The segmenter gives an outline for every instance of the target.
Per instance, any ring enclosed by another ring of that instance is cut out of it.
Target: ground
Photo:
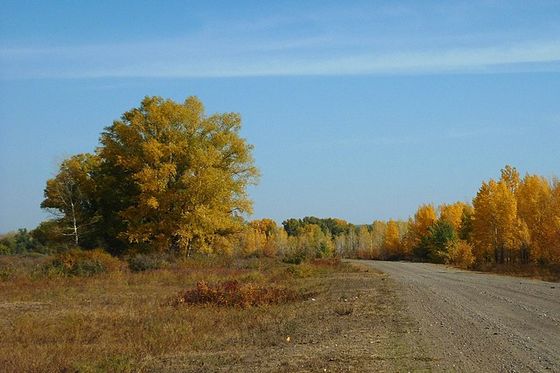
[[[489,371],[560,371],[560,287],[557,283],[464,271],[440,265],[390,262],[352,261],[352,265],[323,263],[292,265],[262,258],[222,263],[192,263],[138,273],[124,271],[87,277],[23,277],[0,272],[0,365],[5,372],[106,371],[174,372],[373,372],[448,371],[474,372]],[[302,301],[243,308],[206,305],[178,305],[173,302],[181,292],[202,280],[217,282],[234,278],[241,282],[287,287],[306,295]]]
[[[270,260],[257,260],[221,264],[191,265],[139,273],[115,273],[85,278],[5,278],[0,284],[0,366],[7,372],[34,371],[162,371],[177,372],[248,371],[307,372],[403,371],[428,367],[425,353],[410,333],[414,327],[405,311],[403,301],[395,292],[395,283],[379,272],[372,269],[357,270],[346,265],[289,265]],[[201,305],[173,306],[169,303],[183,290],[203,279],[212,282],[234,278],[240,281],[287,286],[309,294],[306,300],[285,304],[245,308]]]
[[[360,261],[376,269],[385,272],[395,283],[397,295],[405,301],[405,307],[414,324],[413,333],[416,340],[423,341],[431,363],[430,368],[436,371],[480,372],[484,371],[507,372],[523,372],[560,371],[560,284],[538,280],[460,270],[446,266],[423,263]]]

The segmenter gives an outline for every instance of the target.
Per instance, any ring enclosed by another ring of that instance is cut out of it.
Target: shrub
[[[306,297],[304,294],[286,288],[280,287],[257,285],[253,283],[242,284],[236,280],[232,280],[214,284],[210,284],[204,281],[198,282],[195,288],[187,290],[181,294],[174,300],[173,304],[177,305],[184,304],[208,304],[220,306],[234,306],[243,307],[256,306],[268,304],[280,304],[300,300]]]
[[[305,258],[305,253],[297,252],[293,253],[289,253],[282,258],[282,261],[289,264],[294,264],[298,265],[305,261],[306,257]]]
[[[129,269],[133,272],[140,272],[150,270],[160,269],[167,264],[165,260],[162,257],[154,255],[136,254],[128,259],[128,265]]]
[[[12,252],[11,248],[7,245],[1,242],[0,243],[0,255],[11,255],[12,253]]]
[[[316,266],[323,267],[335,267],[340,266],[342,262],[340,257],[333,257],[329,258],[320,258],[312,260],[312,264]]]
[[[449,251],[449,262],[461,268],[469,268],[474,264],[475,258],[472,252],[472,246],[467,242],[463,240],[459,240],[454,242]]]
[[[316,272],[316,267],[306,262],[304,263],[298,264],[287,268],[287,272],[292,276],[296,278],[305,278],[312,277]]]
[[[85,251],[78,249],[71,249],[71,250],[58,254],[48,263],[43,268],[47,274],[57,274],[69,276],[91,276],[102,273],[116,271],[121,268],[121,262],[116,258],[104,251],[100,249]]]

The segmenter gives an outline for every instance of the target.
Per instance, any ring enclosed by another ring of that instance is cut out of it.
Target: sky
[[[243,120],[242,136],[255,146],[254,155],[261,174],[260,183],[248,189],[254,203],[254,218],[270,217],[278,221],[302,216],[339,217],[360,225],[378,219],[404,219],[413,214],[419,204],[471,201],[483,180],[499,177],[499,170],[509,163],[522,171],[550,177],[560,176],[560,2],[555,0],[387,1],[117,1],[4,1],[0,18],[0,232],[33,227],[50,216],[39,208],[47,179],[55,175],[59,163],[69,155],[95,151],[101,131],[146,96],[156,95],[180,101],[195,94],[204,102],[207,113],[239,112]]]

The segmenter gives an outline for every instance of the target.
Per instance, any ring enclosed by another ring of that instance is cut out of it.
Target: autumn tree
[[[548,231],[547,226],[547,221],[552,214],[549,207],[552,199],[552,190],[550,185],[545,178],[535,175],[526,175],[518,185],[516,196],[517,198],[517,210],[519,218],[526,224],[531,243],[521,251],[521,259],[525,263],[532,259],[535,260],[547,256],[548,245],[547,238]]]
[[[399,227],[396,221],[390,219],[387,223],[383,240],[383,255],[384,259],[399,259],[402,255],[400,242]]]
[[[487,183],[483,184],[473,202],[474,209],[473,224],[473,238],[475,250],[475,256],[480,259],[483,258],[487,261],[493,261],[497,263],[503,263],[510,257],[509,253],[518,249],[518,235],[520,224],[517,215],[517,206],[515,197],[511,188],[505,180],[496,181],[491,180]]]
[[[546,255],[548,261],[556,264],[560,264],[560,182],[557,178],[552,184],[551,200],[548,206],[547,213],[547,218],[545,224],[545,241],[548,248]]]
[[[404,241],[405,247],[405,251],[414,253],[415,256],[421,258],[426,258],[427,254],[426,240],[430,233],[429,229],[434,224],[437,219],[436,211],[433,205],[429,204],[424,204],[419,207],[414,216],[409,222],[408,227],[408,231]]]
[[[251,153],[252,147],[239,135],[241,120],[237,113],[206,115],[202,103],[193,96],[181,103],[156,97],[146,97],[138,107],[126,112],[102,133],[96,155],[78,155],[64,162],[57,176],[48,181],[42,206],[60,212],[62,221],[70,227],[76,244],[81,244],[80,228],[95,216],[97,240],[116,253],[129,249],[144,251],[162,251],[173,250],[188,256],[193,250],[210,250],[213,244],[243,228],[243,215],[251,212],[252,205],[245,188],[256,181],[257,173]]]
[[[457,202],[452,204],[443,204],[439,207],[440,215],[439,219],[443,221],[447,221],[453,227],[456,232],[459,232],[463,221],[463,217],[465,214],[465,210],[468,209],[468,205],[463,202]]]
[[[243,248],[245,255],[260,254],[271,257],[276,255],[278,251],[281,251],[285,249],[287,236],[283,228],[277,226],[275,222],[271,219],[262,219],[260,220],[255,220],[250,222],[242,234]]]
[[[99,168],[100,160],[96,155],[88,154],[79,154],[69,158],[61,163],[58,174],[53,178],[48,180],[44,192],[45,198],[41,204],[42,208],[46,209],[55,216],[55,221],[61,235],[70,237],[75,246],[86,244],[83,240],[83,236],[94,231],[98,218],[96,200],[97,186],[94,177]]]
[[[243,214],[251,212],[252,204],[246,193],[246,187],[255,181],[257,174],[251,153],[252,146],[239,136],[242,121],[237,113],[206,115],[202,103],[193,96],[181,103],[156,97],[146,97],[139,107],[128,111],[102,134],[99,155],[103,163],[103,178],[102,183],[105,193],[124,198],[104,204],[104,217],[112,214],[124,223],[117,237],[142,249],[155,249],[161,251],[173,249],[187,255],[194,250],[209,250],[216,235],[228,235],[241,229]]]
[[[357,256],[360,258],[365,258],[369,259],[374,258],[372,242],[372,238],[367,226],[363,225],[358,228],[357,247]]]

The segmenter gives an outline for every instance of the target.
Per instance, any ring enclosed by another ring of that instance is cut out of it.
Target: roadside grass
[[[354,272],[354,268],[338,261],[324,261],[291,265],[267,258],[237,259],[230,258],[214,260],[203,258],[174,263],[162,269],[134,272],[117,265],[111,271],[86,277],[55,274],[41,270],[52,260],[44,257],[5,257],[0,259],[0,366],[4,372],[43,372],[66,371],[100,372],[111,371],[147,371],[164,357],[169,356],[237,350],[285,345],[287,336],[297,334],[297,325],[304,325],[311,294],[327,294],[331,286],[330,278],[338,274]],[[199,304],[177,303],[177,299],[205,285],[207,289],[218,289],[227,283],[233,284],[234,298],[240,294],[249,297],[239,305],[225,307],[209,298]]]
[[[558,265],[520,264],[484,264],[475,266],[475,270],[483,272],[487,272],[511,276],[524,277],[553,282],[560,282],[560,266]]]

